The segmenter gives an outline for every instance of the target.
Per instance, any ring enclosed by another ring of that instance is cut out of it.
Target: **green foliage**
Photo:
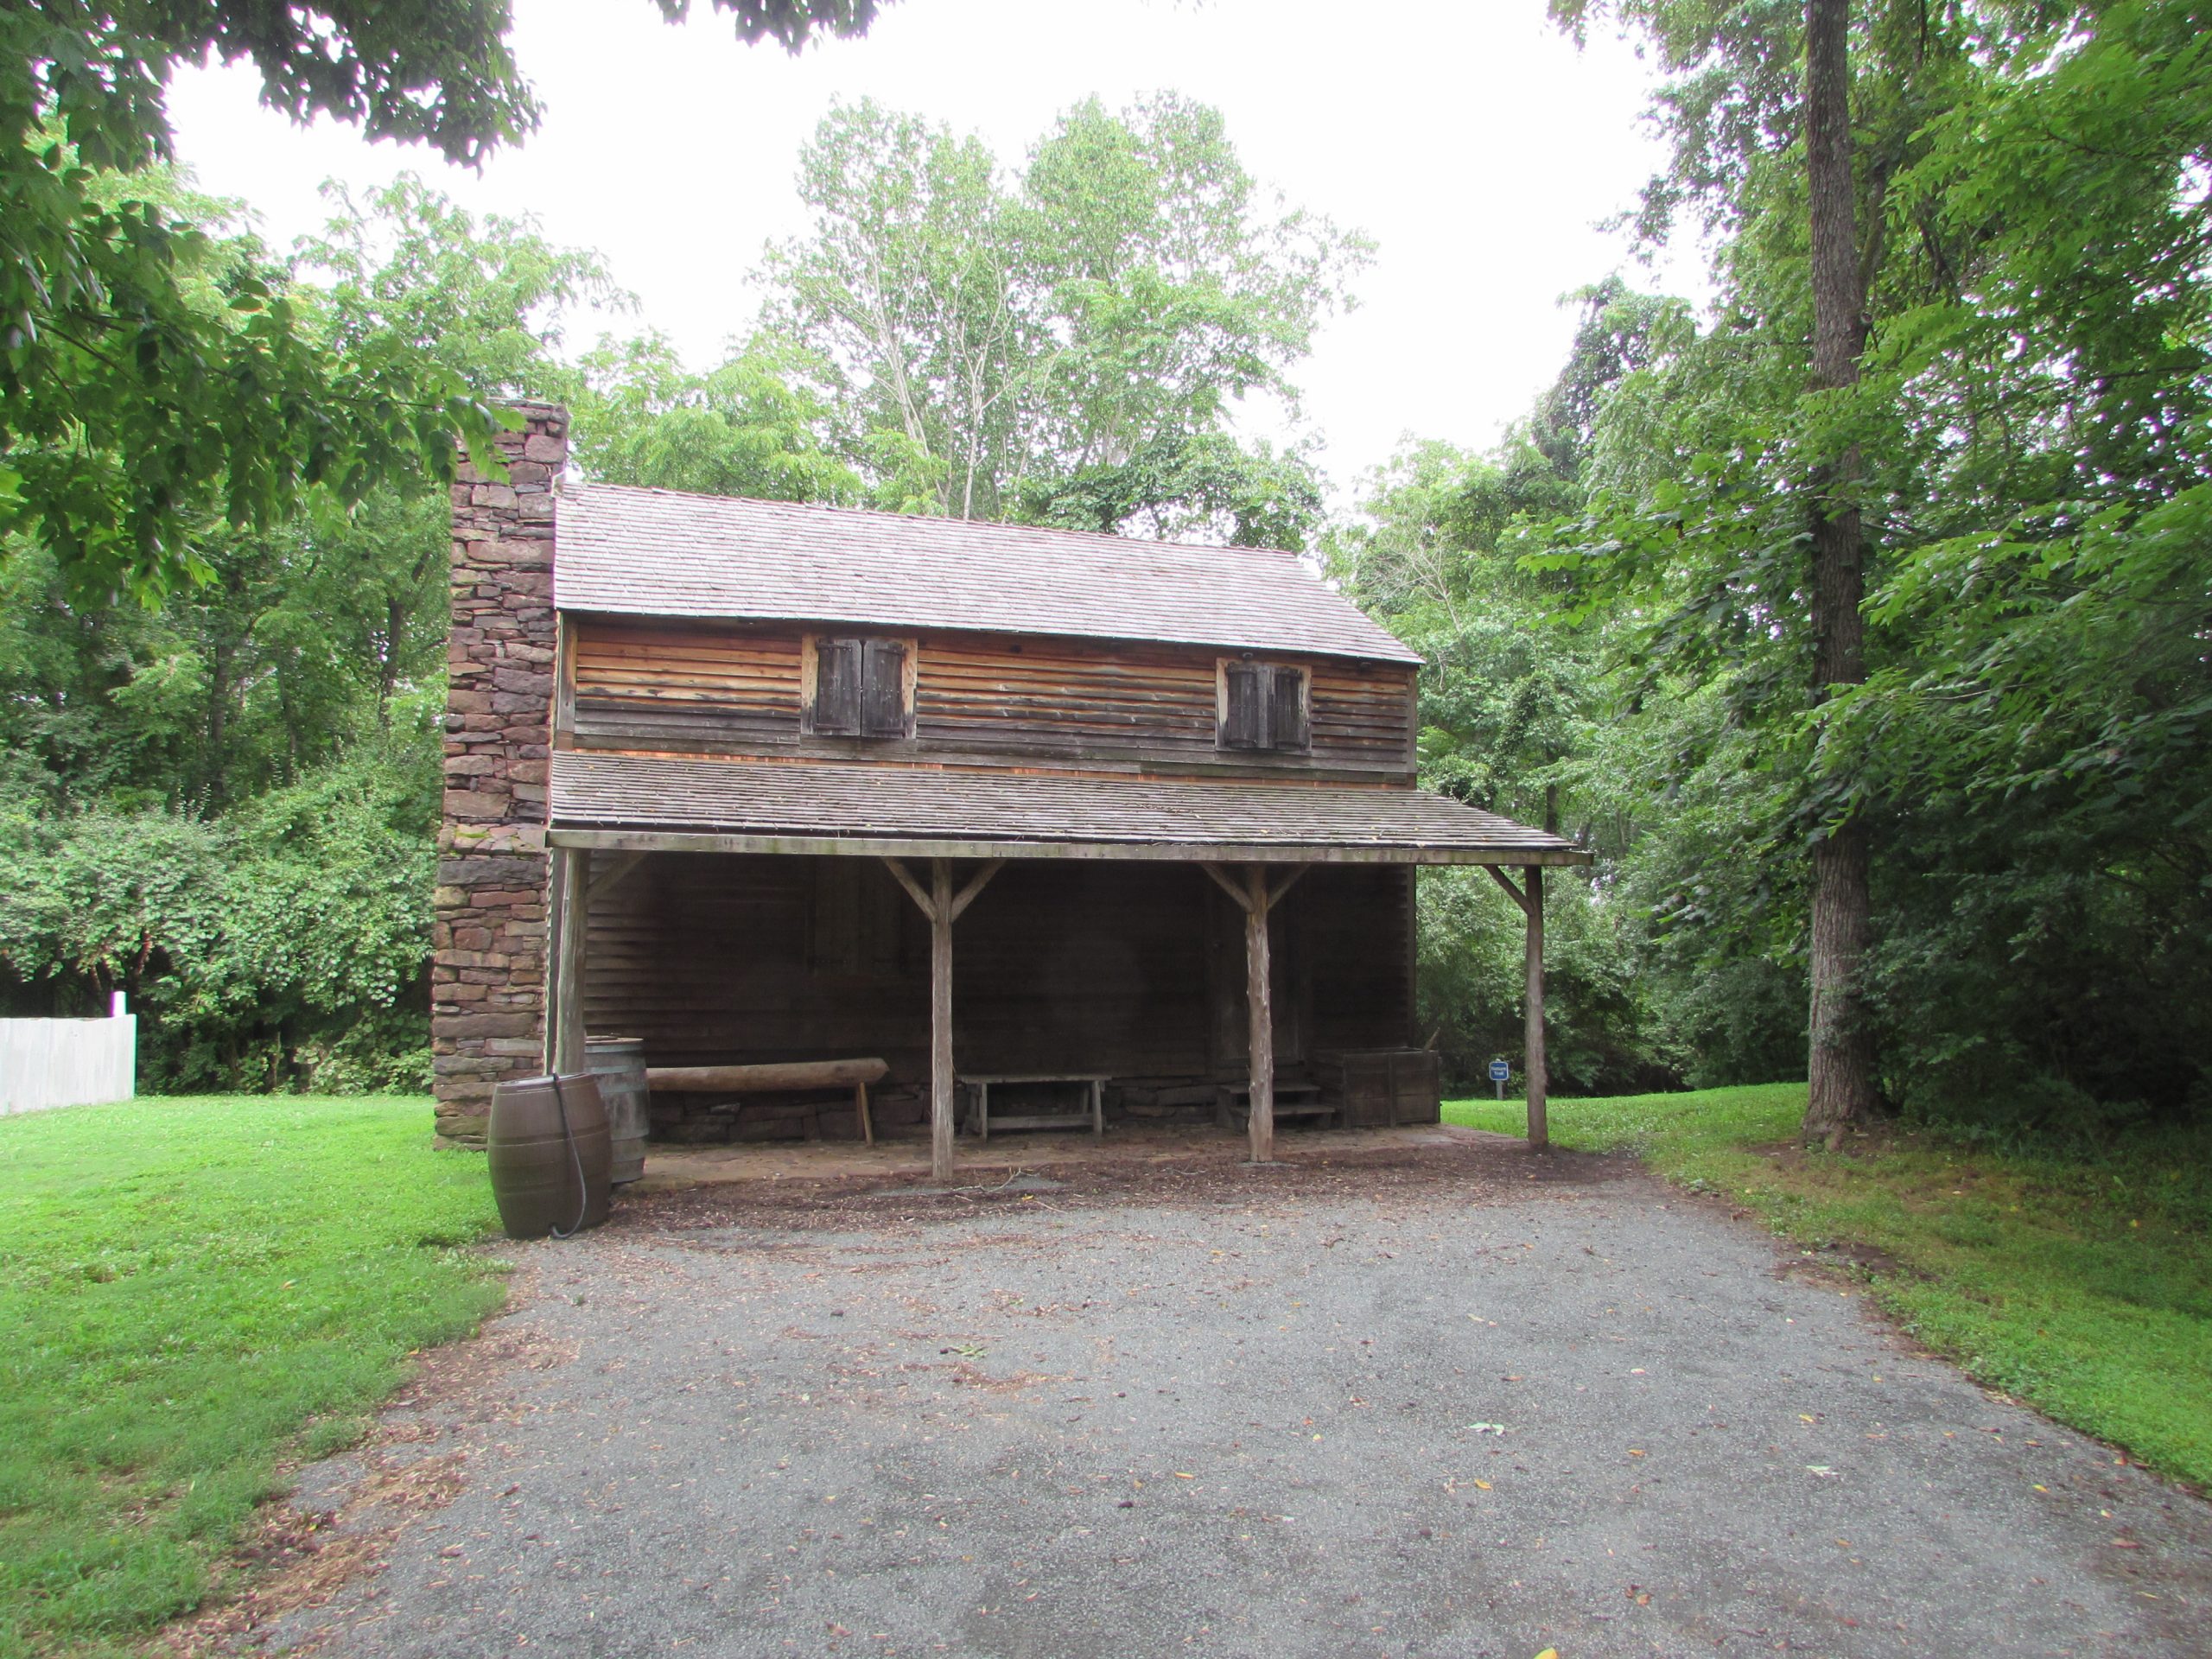
[[[1224,434],[1230,404],[1255,392],[1293,400],[1287,369],[1307,351],[1318,320],[1349,301],[1344,283],[1367,257],[1365,242],[1306,213],[1266,212],[1213,110],[1164,94],[1114,116],[1092,101],[1065,114],[1012,179],[980,141],[868,103],[835,107],[801,156],[799,190],[816,218],[809,234],[768,250],[766,327],[802,350],[793,359],[821,398],[838,448],[878,505],[966,517],[1033,516],[1054,523],[1202,525],[1222,535],[1305,528],[1315,488],[1300,458],[1236,450]]]
[[[237,531],[210,515],[194,520],[190,550],[201,575],[155,609],[85,600],[49,546],[18,540],[0,568],[0,740],[10,790],[0,829],[10,855],[0,877],[0,1006],[18,1014],[84,1014],[123,988],[141,1008],[145,1087],[419,1088],[427,1083],[429,899],[440,787],[438,723],[443,715],[448,511],[444,492],[385,483],[344,511],[303,512],[264,531]],[[529,221],[474,220],[411,178],[362,201],[336,197],[337,218],[297,258],[328,287],[296,287],[301,311],[347,351],[390,348],[433,359],[482,397],[558,390],[572,374],[552,354],[567,308],[618,298],[596,257],[550,245]]]
[[[1436,1033],[1447,1088],[1480,1088],[1491,1058],[1506,1056],[1515,1068],[1515,1090],[1522,1086],[1524,925],[1520,910],[1479,869],[1445,868],[1421,872],[1418,884],[1418,1020],[1423,1033]],[[1634,969],[1637,961],[1632,918],[1592,896],[1586,882],[1554,871],[1547,887],[1546,1016],[1548,1070],[1554,1086],[1575,1093],[1596,1088],[1665,1086],[1674,1076],[1644,1033]]]
[[[502,1300],[494,1268],[467,1246],[496,1225],[481,1157],[432,1150],[421,1099],[336,1100],[156,1100],[31,1115],[0,1121],[0,1230],[9,1240],[10,1270],[0,1284],[0,1653],[83,1652],[131,1643],[195,1605],[257,1504],[281,1491],[277,1459],[308,1443],[326,1451],[403,1376],[415,1350],[465,1334]]]
[[[106,603],[124,593],[149,604],[207,573],[194,537],[209,518],[238,531],[269,531],[323,495],[350,503],[379,485],[451,478],[458,438],[485,462],[497,415],[445,361],[386,329],[330,337],[277,270],[182,212],[148,169],[172,156],[165,95],[175,69],[210,58],[253,65],[268,105],[303,123],[324,115],[359,125],[367,137],[429,143],[449,160],[474,165],[535,126],[538,110],[507,48],[508,0],[335,0],[291,8],[238,0],[143,0],[121,7],[44,0],[0,8],[0,534],[32,537],[52,551],[78,595]],[[715,0],[747,41],[778,40],[793,50],[822,34],[858,35],[873,21],[877,0]],[[657,0],[671,22],[688,15],[688,0]]]
[[[1780,1233],[1810,1249],[1871,1246],[1891,1263],[1870,1273],[1870,1293],[1917,1340],[1956,1359],[1974,1378],[2127,1452],[2150,1467],[2199,1485],[2212,1484],[2212,1423],[2202,1408],[2212,1385],[2212,1159],[2204,1126],[2138,1134],[2114,1147],[2017,1139],[2001,1148],[1934,1132],[1878,1137],[1837,1155],[1794,1147],[1806,1091],[1798,1084],[1550,1103],[1554,1142],[1589,1151],[1637,1151],[1676,1182],[1755,1211]],[[1477,1099],[1446,1105],[1446,1120],[1504,1133],[1526,1133],[1519,1105]]]
[[[1154,436],[1123,462],[1088,467],[1063,480],[1028,478],[1020,486],[1013,516],[1023,522],[1103,533],[1148,536],[1160,539],[1216,538],[1232,545],[1303,551],[1323,512],[1313,469],[1300,451],[1280,455],[1262,442],[1246,449],[1224,433],[1195,435],[1177,429]]]
[[[1561,375],[1492,456],[1471,456],[1440,442],[1413,445],[1370,479],[1359,519],[1334,527],[1325,547],[1332,570],[1348,592],[1427,658],[1420,683],[1421,782],[1469,804],[1569,835],[1600,855],[1593,872],[1554,871],[1547,887],[1548,1048],[1559,1085],[1573,1090],[1656,1086],[1702,1063],[1703,1051],[1650,975],[1649,903],[1624,902],[1637,882],[1636,855],[1676,815],[1652,774],[1662,758],[1620,741],[1606,670],[1606,632],[1559,626],[1554,579],[1531,575],[1515,555],[1525,525],[1548,521],[1580,503],[1599,414],[1616,387],[1685,327],[1678,304],[1634,293],[1615,278],[1570,297],[1581,308],[1575,344]],[[1491,1054],[1517,1052],[1522,1037],[1522,918],[1480,873],[1436,871],[1421,878],[1419,983],[1423,1030],[1433,1030],[1451,1076],[1472,1083]]]
[[[566,397],[575,392],[577,376],[561,359],[564,313],[580,305],[627,309],[635,301],[616,285],[600,255],[549,243],[536,217],[472,216],[411,173],[359,200],[341,184],[324,187],[334,212],[321,234],[302,239],[291,263],[324,320],[321,331],[331,347],[352,355],[387,346],[421,354],[483,397]]]
[[[77,594],[105,602],[124,591],[149,601],[207,571],[191,541],[202,522],[218,517],[237,529],[269,530],[321,493],[352,500],[389,477],[449,478],[456,436],[479,447],[493,428],[493,412],[440,365],[388,339],[333,351],[279,270],[246,238],[220,239],[185,212],[164,175],[147,169],[168,153],[162,98],[169,67],[213,47],[261,63],[271,99],[297,113],[333,107],[384,132],[458,143],[467,129],[506,132],[518,111],[495,94],[505,54],[480,32],[489,6],[418,5],[358,21],[358,31],[299,52],[308,14],[181,6],[134,7],[119,13],[66,4],[0,10],[0,222],[7,226],[8,257],[0,262],[0,535],[32,536],[52,552]]]
[[[1580,505],[1518,539],[1530,575],[1565,583],[1565,607],[1602,639],[1645,788],[1669,799],[1625,868],[1624,896],[1649,916],[1652,992],[1688,1076],[1756,1076],[1779,1026],[1724,1039],[1726,1007],[1760,1007],[1803,951],[1803,896],[1789,863],[1847,814],[1866,824],[1873,847],[1876,947],[1868,963],[1888,1096],[1905,1110],[1953,1122],[2113,1128],[2212,1105],[2204,940],[2212,926],[2212,683],[2202,643],[2211,601],[2212,325],[2204,277],[2212,238],[2202,185],[2212,153],[2212,17],[2195,5],[1857,7],[1853,108],[1870,329],[1862,385],[1843,394],[1806,391],[1808,315],[1797,7],[1632,0],[1611,9],[1650,42],[1669,79],[1654,109],[1675,148],[1638,221],[1655,239],[1686,214],[1716,236],[1719,295],[1709,326],[1662,332],[1594,406]],[[1819,461],[1849,444],[1865,458],[1857,493],[1869,531],[1868,679],[1815,708],[1807,527]],[[1603,7],[1554,7],[1578,27]]]
[[[0,820],[0,982],[14,1003],[61,1014],[91,1012],[111,989],[127,990],[141,1014],[141,1086],[155,1090],[216,1086],[330,1090],[426,1085],[429,914],[436,796],[434,740],[419,732],[380,749],[367,746],[290,786],[272,790],[213,821],[165,811],[16,813]]]
[[[826,442],[829,408],[800,376],[796,350],[771,336],[761,336],[704,374],[686,370],[665,336],[653,333],[621,343],[604,342],[583,360],[583,387],[574,401],[576,461],[593,478],[613,483],[759,499],[851,504],[862,497],[861,480]]]

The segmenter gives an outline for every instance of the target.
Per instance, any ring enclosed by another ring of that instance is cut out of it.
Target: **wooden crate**
[[[1343,1125],[1353,1128],[1440,1122],[1440,1077],[1437,1053],[1426,1049],[1402,1048],[1326,1052],[1316,1056],[1314,1071],[1325,1100],[1341,1103]]]

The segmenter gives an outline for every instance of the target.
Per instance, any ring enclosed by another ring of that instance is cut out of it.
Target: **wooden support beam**
[[[588,898],[595,899],[610,891],[636,870],[647,856],[644,852],[633,852],[612,855],[602,861],[603,868],[596,867],[588,887]]]
[[[957,922],[1005,864],[1005,860],[994,860],[987,862],[960,891],[951,903],[951,919]]]
[[[886,855],[882,861],[925,915],[934,923],[935,916],[932,899],[900,860]]]
[[[1487,865],[1483,867],[1503,891],[1509,895],[1525,915],[1529,912],[1529,899],[1521,887],[1517,887],[1501,868],[1494,865]]]
[[[1251,1160],[1260,1165],[1272,1161],[1274,1128],[1274,1065],[1269,952],[1268,872],[1265,866],[1255,864],[1247,867],[1245,897],[1250,1074],[1249,1127]]]
[[[1528,888],[1524,907],[1527,917],[1525,968],[1525,1066],[1529,1143],[1533,1150],[1546,1150],[1548,1145],[1547,1099],[1548,1082],[1544,1026],[1543,907],[1542,869],[1531,866],[1525,872]]]
[[[582,1069],[584,1054],[583,980],[589,908],[588,884],[593,855],[588,849],[556,849],[552,853],[549,874],[549,919],[545,1060],[548,1071],[569,1075]]]
[[[1516,885],[1500,867],[1485,865],[1489,874],[1523,912],[1527,928],[1524,963],[1524,1072],[1527,1103],[1527,1135],[1532,1149],[1543,1150],[1548,1147],[1547,1059],[1544,1033],[1543,906],[1542,868],[1534,865],[1524,868],[1525,889]]]
[[[1312,865],[1300,865],[1271,887],[1268,894],[1268,903],[1271,910],[1287,893],[1311,868]]]
[[[926,892],[902,861],[887,855],[882,861],[929,920],[931,931],[931,1116],[932,1179],[942,1180],[951,1178],[955,1138],[956,1088],[951,1028],[952,925],[1002,867],[1003,860],[988,861],[956,896],[952,888],[950,861],[942,857],[931,859],[931,886]]]
[[[544,950],[541,1030],[541,1065],[544,1073],[555,1073],[559,1040],[559,1012],[563,976],[561,968],[565,932],[567,861],[575,855],[569,849],[550,849],[546,871]]]
[[[1241,908],[1249,912],[1250,900],[1241,879],[1232,878],[1220,865],[1209,861],[1201,861],[1199,866]]]
[[[953,898],[950,861],[933,858],[929,911],[931,931],[931,1178],[947,1181],[952,1175],[955,1122],[955,1079],[952,1027],[952,956]]]

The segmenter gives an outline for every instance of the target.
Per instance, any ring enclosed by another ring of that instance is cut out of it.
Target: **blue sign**
[[[1509,1063],[1503,1058],[1495,1058],[1489,1064],[1488,1075],[1491,1080],[1496,1083],[1503,1083],[1510,1079],[1510,1069]]]

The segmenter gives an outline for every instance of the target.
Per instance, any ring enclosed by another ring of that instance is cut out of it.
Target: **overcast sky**
[[[181,154],[206,189],[248,200],[278,246],[321,221],[324,178],[368,186],[411,168],[471,207],[537,215],[554,240],[599,249],[642,310],[700,365],[750,323],[758,296],[745,283],[764,243],[804,227],[792,184],[798,150],[834,98],[869,96],[980,134],[1002,159],[1016,162],[1059,111],[1093,93],[1116,106],[1144,92],[1171,88],[1220,107],[1247,169],[1291,201],[1364,231],[1380,245],[1355,313],[1330,323],[1297,378],[1338,486],[1387,457],[1406,433],[1486,447],[1555,373],[1573,326],[1558,297],[1614,270],[1682,291],[1698,281],[1687,260],[1654,275],[1633,267],[1624,239],[1597,224],[1629,204],[1659,155],[1640,123],[1648,73],[1625,45],[1607,36],[1579,51],[1546,22],[1542,0],[1401,0],[1389,7],[1243,0],[897,0],[861,41],[833,42],[792,59],[777,48],[745,48],[702,0],[688,26],[667,27],[647,0],[517,0],[516,54],[547,108],[542,130],[478,175],[446,166],[430,151],[363,143],[352,130],[326,121],[304,132],[259,107],[251,75],[218,69],[180,77],[171,101]],[[1276,424],[1255,410],[1251,430]]]

